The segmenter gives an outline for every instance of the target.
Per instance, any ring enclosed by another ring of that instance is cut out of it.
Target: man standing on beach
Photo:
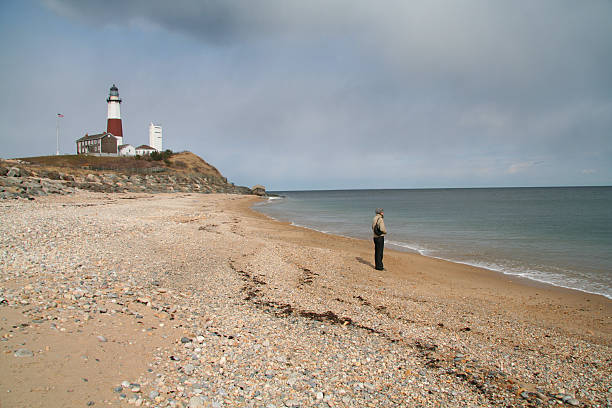
[[[376,214],[373,219],[372,228],[374,235],[373,239],[375,248],[375,270],[384,270],[383,261],[384,240],[384,236],[387,232],[384,222],[384,213],[382,208],[376,208]]]

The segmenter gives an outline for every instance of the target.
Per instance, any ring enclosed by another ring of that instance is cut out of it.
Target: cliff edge
[[[103,192],[141,192],[156,193],[179,192],[253,194],[250,188],[235,185],[227,180],[218,169],[191,152],[180,152],[160,160],[154,160],[150,158],[120,157],[106,157],[82,155],[44,156],[5,160],[0,160],[0,199],[15,198],[26,198],[33,199],[37,196],[52,194],[68,194],[80,190]]]

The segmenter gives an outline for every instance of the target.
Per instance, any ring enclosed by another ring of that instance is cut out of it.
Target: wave
[[[313,227],[299,224],[292,222],[291,221],[290,225],[297,227],[303,228],[326,234],[332,234],[330,231],[320,230]]]
[[[590,281],[591,287],[584,285],[586,279],[573,278],[566,273],[557,273],[535,269],[524,266],[510,266],[492,261],[460,260],[450,257],[434,255],[436,251],[425,248],[417,244],[389,240],[388,244],[404,249],[408,249],[417,252],[422,256],[475,267],[488,270],[506,275],[528,279],[537,282],[567,289],[576,290],[591,294],[603,296],[612,300],[612,294],[609,288]]]
[[[388,240],[387,243],[392,246],[400,248],[400,250],[409,250],[430,258],[443,260],[454,263],[466,265],[488,270],[506,275],[528,279],[537,282],[567,289],[576,290],[591,294],[603,296],[612,300],[612,293],[608,287],[593,282],[589,282],[591,287],[585,285],[585,279],[572,278],[566,274],[540,270],[531,268],[524,266],[510,266],[491,261],[461,260],[451,257],[446,257],[442,255],[433,255],[438,252],[424,247],[419,244]]]
[[[267,197],[267,200],[257,202],[252,205],[252,208],[263,207],[265,206],[285,199],[285,197]]]
[[[415,252],[419,253],[419,254],[424,256],[428,256],[429,252],[427,249],[417,244],[409,244],[397,241],[388,240],[386,244],[390,245],[404,249],[408,249]]]
[[[566,275],[524,267],[509,267],[495,262],[473,261],[467,261],[437,256],[425,255],[429,257],[488,270],[506,275],[519,277],[531,280],[537,282],[567,289],[576,290],[586,293],[603,296],[612,300],[612,295],[609,291],[609,288],[588,288],[583,285],[584,280],[570,278]]]

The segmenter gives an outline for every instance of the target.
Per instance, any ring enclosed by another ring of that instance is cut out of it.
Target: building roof
[[[86,135],[83,137],[79,139],[77,139],[77,142],[84,141],[101,139],[106,136],[111,136],[116,138],[117,137],[111,134],[112,133],[103,132],[103,133],[92,135]]]
[[[150,146],[146,145],[142,145],[136,148],[136,149],[153,150],[158,150]]]
[[[120,149],[130,146],[134,147],[130,144],[122,144],[124,145],[119,145],[118,148]]]

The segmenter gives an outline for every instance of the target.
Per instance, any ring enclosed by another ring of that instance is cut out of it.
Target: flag
[[[64,115],[59,113],[58,112],[57,117],[63,118],[64,116]]]

